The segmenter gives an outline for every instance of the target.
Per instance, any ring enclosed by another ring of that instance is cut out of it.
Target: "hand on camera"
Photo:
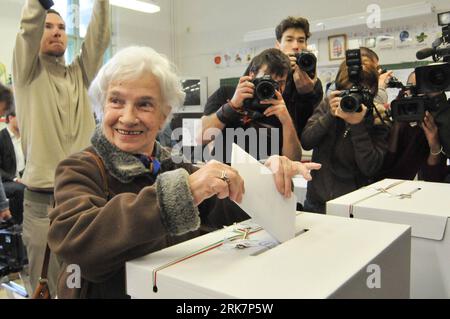
[[[269,168],[274,174],[274,179],[276,186],[277,190],[286,198],[290,198],[292,191],[292,178],[296,175],[302,175],[308,181],[312,179],[310,174],[310,170],[317,170],[321,168],[321,164],[312,163],[302,164],[304,163],[289,160],[286,156],[273,155],[265,162],[265,166]]]
[[[277,99],[264,100],[260,102],[262,103],[260,104],[272,105],[264,111],[264,115],[267,117],[274,115],[278,118],[282,125],[286,124],[287,123],[292,120],[283,98],[280,92],[276,90],[276,95]]]
[[[384,73],[379,75],[379,88],[381,88],[386,89],[387,85],[389,82],[389,81],[393,76],[393,71],[388,71]]]
[[[341,91],[332,91],[329,96],[328,98],[329,100],[330,112],[335,118],[336,116],[337,109],[341,106],[340,105],[342,98],[340,97]]]
[[[194,200],[194,204],[198,205],[205,200],[215,195],[220,199],[229,198],[237,203],[241,203],[243,195],[245,192],[244,185],[244,181],[236,170],[225,164],[213,160],[208,163],[197,171],[189,176],[188,180]]]
[[[255,86],[252,82],[253,78],[249,76],[244,76],[240,78],[239,83],[237,87],[233,97],[231,100],[231,106],[234,108],[238,109],[242,109],[244,101],[244,100],[253,98]]]
[[[438,128],[434,121],[432,114],[427,111],[425,115],[424,121],[422,122],[421,126],[427,139],[430,150],[433,154],[438,154],[440,150],[441,146],[438,133]]]
[[[336,111],[336,115],[335,116],[340,118],[344,120],[347,123],[351,125],[355,125],[361,123],[363,120],[368,110],[368,108],[363,104],[361,104],[362,111],[358,112],[354,112],[348,113],[350,112],[344,112],[340,106],[338,108]]]
[[[0,221],[4,221],[8,220],[12,217],[11,213],[9,209],[7,209],[1,212],[0,213]]]

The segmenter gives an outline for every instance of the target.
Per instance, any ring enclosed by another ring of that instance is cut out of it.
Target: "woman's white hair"
[[[166,121],[170,119],[170,114],[183,104],[185,98],[185,94],[182,89],[181,84],[174,65],[164,56],[158,53],[153,49],[149,47],[143,47],[133,46],[121,50],[114,55],[100,70],[90,86],[89,93],[94,111],[98,120],[103,121],[103,110],[105,105],[107,92],[109,86],[112,82],[117,81],[135,80],[145,75],[150,73],[158,79],[161,91],[163,103],[162,108],[162,112],[167,117]]]

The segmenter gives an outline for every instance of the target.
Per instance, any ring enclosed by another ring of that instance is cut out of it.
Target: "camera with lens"
[[[431,48],[426,48],[419,51],[416,54],[417,59],[421,60],[431,56],[435,63],[426,66],[422,66],[415,69],[416,74],[417,90],[418,94],[424,94],[437,92],[450,91],[450,11],[438,14],[438,23],[442,28],[442,36],[434,41]]]
[[[394,76],[392,76],[389,80],[387,84],[386,85],[387,88],[392,88],[403,89],[404,87],[403,83]],[[380,75],[386,73],[387,71],[387,70],[383,68],[381,71]]]
[[[279,89],[279,84],[275,81],[274,81],[270,75],[265,75],[259,78],[255,78],[252,82],[255,86],[253,98],[244,100],[243,106],[244,110],[252,119],[257,120],[261,120],[265,118],[264,111],[271,105],[265,104],[261,104],[261,101],[273,99],[276,99],[276,93]]]
[[[425,112],[432,107],[432,100],[425,96],[414,96],[414,95],[392,101],[391,106],[391,114],[394,121],[399,122],[410,122],[408,123],[417,122],[422,122],[425,116]]]
[[[370,108],[373,106],[373,95],[370,90],[360,85],[361,79],[362,67],[361,54],[360,49],[356,49],[352,50],[346,50],[346,63],[348,71],[348,75],[349,79],[352,84],[351,88],[347,90],[343,90],[340,95],[342,98],[340,104],[341,110],[348,113],[361,112],[362,110],[362,104],[363,104]]]
[[[299,53],[296,53],[297,64],[302,71],[306,72],[311,79],[314,79],[316,74],[316,70],[317,60],[316,56],[312,53],[307,51],[303,51]]]
[[[0,277],[6,276],[12,273],[20,272],[23,268],[28,262],[25,248],[23,244],[22,237],[22,228],[20,225],[16,225],[9,221],[0,223]]]
[[[442,37],[435,40],[432,45],[432,48],[426,48],[419,51],[416,54],[417,59],[421,60],[432,56],[435,63],[415,68],[416,82],[416,86],[405,86],[400,93],[398,98],[391,103],[391,111],[393,119],[398,122],[422,122],[425,116],[425,111],[433,111],[443,107],[447,107],[441,96],[430,97],[426,94],[450,91],[450,11],[444,13],[438,14],[438,22],[442,29]],[[411,93],[410,96],[405,96],[408,89]]]

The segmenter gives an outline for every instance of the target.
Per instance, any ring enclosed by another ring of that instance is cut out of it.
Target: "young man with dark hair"
[[[33,289],[37,286],[43,262],[49,225],[48,210],[52,207],[55,169],[58,163],[69,155],[87,147],[95,128],[95,121],[88,97],[87,90],[102,64],[104,54],[110,42],[110,23],[109,16],[110,8],[108,0],[95,0],[90,23],[79,54],[70,65],[66,65],[64,57],[68,41],[65,22],[60,15],[50,8],[54,5],[53,0],[27,0],[23,8],[19,31],[16,40],[13,57],[13,80],[16,97],[17,112],[22,140],[22,147],[27,160],[27,164],[23,176],[23,182],[26,186],[24,205],[23,239],[26,246],[29,261],[30,279]],[[53,256],[50,260],[48,276],[51,295],[55,293],[56,276],[59,272],[59,265]]]
[[[17,224],[22,224],[23,218],[23,197],[25,186],[21,181],[21,175],[25,167],[25,161],[21,145],[21,140],[15,111],[12,107],[5,115],[7,127],[0,132],[0,172],[6,195],[9,200],[10,210],[13,218],[13,222]]]
[[[301,160],[301,146],[295,130],[294,124],[282,97],[290,67],[289,59],[277,49],[267,49],[253,59],[243,77],[240,78],[237,88],[231,87],[221,87],[209,98],[205,107],[202,122],[201,142],[206,145],[213,140],[215,141],[214,152],[215,159],[230,164],[232,142],[245,145],[239,145],[258,159],[264,159],[275,154],[283,155],[292,160]],[[254,80],[262,79],[263,77],[272,79],[277,87],[276,96],[269,100],[260,102],[260,118],[256,118],[247,103],[255,97],[255,88]]]
[[[290,114],[294,121],[299,139],[309,118],[312,114],[315,107],[322,101],[323,95],[323,90],[321,81],[317,77],[317,71],[314,78],[312,78],[298,66],[296,54],[300,53],[307,49],[307,42],[311,34],[308,20],[301,17],[288,17],[282,21],[276,28],[276,47],[285,53],[289,57],[291,66],[291,72],[288,77],[285,90],[283,96]]]

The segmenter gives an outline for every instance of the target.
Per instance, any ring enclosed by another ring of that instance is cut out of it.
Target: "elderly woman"
[[[74,287],[66,282],[72,274],[64,267],[59,279],[58,298],[126,298],[125,281],[125,262],[161,249],[178,241],[195,236],[203,218],[208,212],[208,203],[221,199],[240,202],[244,193],[244,183],[238,173],[227,165],[217,162],[211,162],[199,169],[187,164],[176,164],[171,158],[171,154],[154,140],[164,125],[174,106],[182,105],[184,94],[181,89],[179,80],[168,61],[152,49],[143,47],[131,47],[121,51],[101,69],[90,90],[96,113],[101,122],[92,139],[92,146],[60,163],[56,171],[55,194],[56,205],[50,216],[52,222],[48,238],[50,248],[66,265],[75,264],[81,268],[81,287]],[[297,173],[309,174],[308,167],[283,157],[276,157],[280,161],[275,180],[279,191],[290,196],[290,178]]]

